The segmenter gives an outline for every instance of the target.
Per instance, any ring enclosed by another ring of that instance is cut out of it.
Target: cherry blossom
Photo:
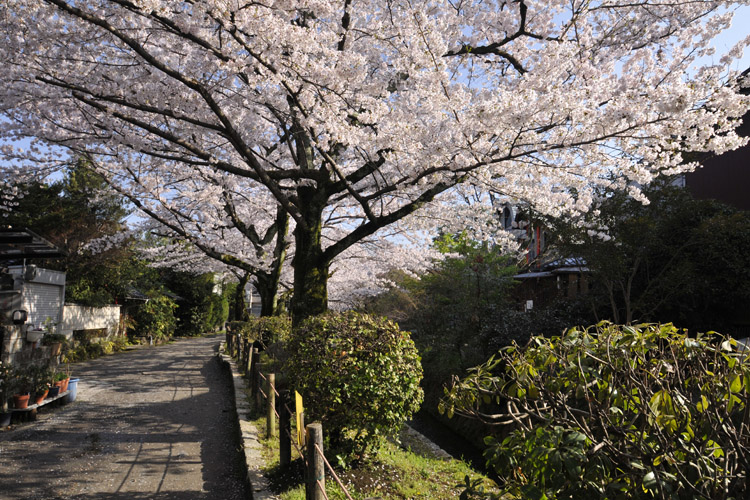
[[[468,185],[528,204],[548,216],[588,210],[594,193],[603,188],[628,189],[633,196],[656,176],[692,168],[683,158],[684,151],[725,151],[743,144],[734,131],[750,100],[737,92],[736,75],[728,68],[749,40],[743,41],[717,63],[701,67],[697,60],[711,54],[710,41],[731,23],[732,7],[749,2],[635,0],[630,2],[539,0],[456,1],[448,0],[272,0],[268,2],[148,0],[5,0],[0,7],[0,89],[2,155],[17,169],[55,168],[44,148],[57,147],[88,158],[117,186],[150,211],[179,202],[194,224],[215,229],[228,225],[224,193],[263,207],[257,218],[248,209],[233,230],[263,238],[275,213],[288,215],[293,241],[294,321],[326,310],[328,277],[335,259],[397,221],[427,208],[438,198],[449,200]],[[333,239],[324,239],[324,226],[332,221],[337,228]],[[31,146],[21,154],[11,144],[24,137]],[[475,202],[477,216],[486,218],[487,204]],[[193,244],[213,236],[198,229]]]

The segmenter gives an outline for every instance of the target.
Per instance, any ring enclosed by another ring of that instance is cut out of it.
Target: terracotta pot
[[[28,407],[30,396],[27,392],[26,394],[19,394],[13,395],[14,408],[19,409],[24,409]]]
[[[61,348],[62,344],[60,343],[54,343],[50,345],[51,349],[51,356],[59,356],[61,352]]]
[[[34,403],[38,405],[42,403],[46,397],[49,391],[48,388],[47,390],[35,394],[34,397]]]
[[[64,392],[68,390],[69,380],[70,382],[70,376],[62,381],[61,392]]]

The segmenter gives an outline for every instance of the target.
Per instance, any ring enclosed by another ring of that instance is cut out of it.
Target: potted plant
[[[23,409],[27,407],[29,402],[31,388],[33,383],[29,368],[14,367],[12,371],[12,390],[13,394],[14,408],[19,409]]]
[[[10,425],[11,413],[8,408],[8,399],[12,391],[13,381],[13,371],[10,364],[3,363],[0,360],[0,429]]]
[[[57,356],[61,353],[62,345],[67,342],[67,338],[64,334],[56,333],[47,333],[42,340],[42,344],[51,346],[51,353],[52,357]]]
[[[56,372],[53,377],[53,385],[50,391],[49,397],[54,397],[52,393],[54,390],[56,395],[66,391],[69,379],[69,375],[64,372]]]
[[[48,394],[52,381],[53,376],[52,371],[48,368],[40,366],[32,370],[32,391],[36,404],[41,404]]]

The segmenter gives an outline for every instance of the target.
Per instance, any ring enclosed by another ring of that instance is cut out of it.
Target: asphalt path
[[[240,447],[229,370],[214,356],[220,340],[214,337],[178,341],[170,345],[141,348],[70,366],[74,377],[80,378],[77,401],[41,414],[36,422],[22,424],[0,434],[0,499],[128,499],[229,500],[250,498],[249,489],[244,479],[247,473]]]

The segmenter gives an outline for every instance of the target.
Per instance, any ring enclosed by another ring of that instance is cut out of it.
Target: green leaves
[[[345,457],[360,458],[377,449],[382,437],[396,433],[405,420],[418,410],[423,398],[420,382],[422,378],[422,370],[417,351],[407,333],[401,332],[396,324],[383,318],[378,318],[351,312],[341,314],[329,314],[313,318],[305,322],[288,336],[286,350],[289,356],[284,368],[291,385],[304,396],[308,418],[322,420],[333,449]]]
[[[505,482],[505,491],[523,498],[575,499],[580,498],[645,499],[746,498],[745,470],[750,470],[750,435],[743,429],[750,377],[750,360],[736,350],[735,341],[713,333],[691,336],[669,324],[620,326],[604,323],[585,329],[572,329],[558,338],[533,338],[526,347],[501,350],[491,363],[474,368],[468,377],[454,382],[442,403],[446,409],[499,425],[512,425],[504,441],[490,440],[485,457]]]

